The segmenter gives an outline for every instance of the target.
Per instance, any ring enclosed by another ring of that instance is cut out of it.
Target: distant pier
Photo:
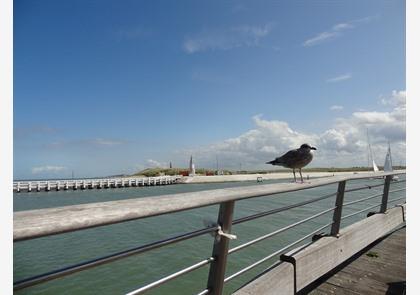
[[[17,181],[13,183],[13,192],[30,192],[53,191],[68,190],[101,189],[115,188],[147,186],[166,185],[179,183],[181,176],[161,176],[157,177],[129,178],[116,178],[94,179],[51,180],[37,181]]]

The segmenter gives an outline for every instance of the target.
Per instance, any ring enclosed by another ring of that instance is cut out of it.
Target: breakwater
[[[32,181],[17,181],[13,183],[13,192],[20,192],[24,191],[29,192],[35,192],[56,190],[57,191],[61,190],[96,189],[118,188],[127,187],[149,186],[162,185],[166,185],[179,183],[181,176],[159,176],[157,177],[129,178],[116,178],[94,179],[88,179],[56,180]]]

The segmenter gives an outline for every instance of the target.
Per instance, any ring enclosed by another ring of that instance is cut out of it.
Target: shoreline
[[[181,178],[180,183],[183,184],[211,183],[226,182],[258,181],[270,180],[285,179],[293,179],[293,172],[288,173],[282,172],[281,173],[253,174],[222,175],[208,176],[202,176],[198,175],[194,176],[185,176]],[[324,177],[338,176],[358,174],[363,174],[372,173],[372,171],[359,171],[337,172],[307,172],[303,171],[302,174],[304,180],[309,179]],[[295,173],[298,180],[300,178],[299,173]],[[401,170],[394,170],[397,172]]]

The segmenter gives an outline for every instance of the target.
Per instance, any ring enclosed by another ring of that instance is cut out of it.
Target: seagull
[[[317,150],[316,148],[309,145],[305,143],[300,146],[300,148],[291,150],[286,153],[280,157],[278,157],[271,161],[265,163],[267,164],[271,164],[293,169],[294,181],[296,181],[295,169],[299,169],[301,180],[303,184],[303,179],[301,171],[301,168],[305,166],[311,162],[313,158],[313,154],[312,150]]]

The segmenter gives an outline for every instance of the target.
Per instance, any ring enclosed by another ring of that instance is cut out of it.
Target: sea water
[[[202,228],[217,219],[218,207],[216,205],[181,212],[41,238],[14,243],[14,281],[109,254]],[[19,294],[123,294],[212,256],[213,237],[209,234],[129,257],[15,292]],[[278,181],[222,183],[202,184],[185,184],[162,186],[93,190],[79,190],[21,193],[14,193],[14,210],[18,211],[99,202],[146,197],[223,188],[285,182],[289,180]],[[228,256],[226,277],[274,252],[327,223],[331,222],[333,211],[329,213],[232,254]],[[238,238],[229,242],[231,248],[332,207],[336,199],[332,197],[321,201],[233,226],[232,231]],[[255,198],[235,202],[234,219],[311,199],[333,193],[337,190],[337,184],[306,190]],[[206,288],[209,265],[167,283],[148,292],[148,294],[195,294]],[[277,256],[225,284],[224,293],[230,294],[280,258]],[[344,194],[346,202],[381,193],[383,187],[378,187]],[[380,204],[381,198],[379,197],[344,207],[343,216],[375,204]],[[380,183],[384,180],[372,180],[349,181],[346,188],[366,186]],[[366,217],[367,211],[341,221],[343,227]],[[390,199],[405,196],[405,191],[390,193]],[[392,183],[391,190],[404,187],[406,183]],[[390,203],[390,207],[405,200]],[[322,231],[328,234],[329,227]]]

